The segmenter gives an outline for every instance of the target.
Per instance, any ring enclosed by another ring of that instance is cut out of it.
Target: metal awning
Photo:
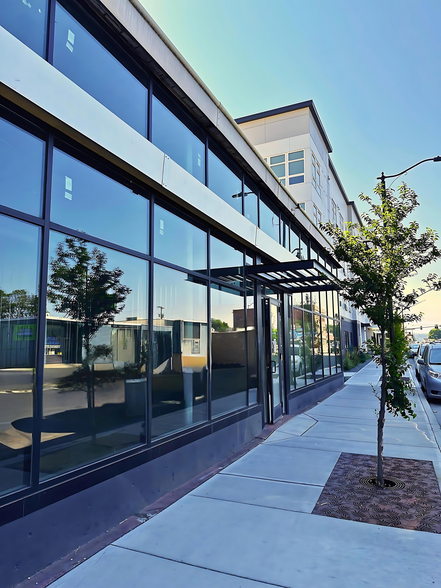
[[[305,292],[320,291],[339,290],[335,277],[325,267],[315,260],[302,260],[300,261],[294,261],[260,265],[246,266],[246,276],[260,281],[272,288],[279,288],[291,294]]]

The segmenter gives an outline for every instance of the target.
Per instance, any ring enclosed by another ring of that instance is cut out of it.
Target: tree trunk
[[[385,330],[381,329],[381,352],[382,374],[381,394],[380,403],[380,409],[378,418],[377,439],[377,485],[383,488],[384,487],[383,464],[383,437],[385,418],[385,411],[387,386],[386,377],[387,372],[386,368],[385,347]]]

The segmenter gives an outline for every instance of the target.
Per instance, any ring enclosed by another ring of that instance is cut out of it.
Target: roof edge
[[[320,118],[314,103],[312,99],[305,101],[273,109],[250,115],[248,115],[235,119],[235,121],[238,125],[268,117],[279,115],[305,108],[309,108],[313,117],[313,118],[317,125],[327,148],[329,154],[332,152],[332,146]]]

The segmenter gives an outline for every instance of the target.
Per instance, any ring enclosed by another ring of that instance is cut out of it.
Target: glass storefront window
[[[323,357],[322,340],[321,321],[321,317],[315,314],[313,318],[314,340],[314,364],[315,380],[319,379],[323,377]]]
[[[291,227],[290,232],[290,252],[300,260],[301,259],[301,255],[300,242],[299,236]]]
[[[250,182],[244,185],[244,216],[254,224],[257,226],[258,224],[258,203],[257,188],[252,187]]]
[[[244,258],[243,251],[238,250],[214,237],[210,237],[211,277],[221,280],[231,285],[243,286],[244,262]]]
[[[260,228],[268,235],[272,238],[278,243],[279,241],[279,226],[280,222],[279,215],[269,204],[262,196],[260,202]]]
[[[302,233],[300,241],[301,252],[300,252],[302,261],[303,260],[305,260],[309,259],[309,253],[308,240]]]
[[[322,347],[323,355],[323,362],[324,376],[328,376],[331,375],[330,350],[329,339],[329,326],[328,328],[329,319],[321,316]]]
[[[245,336],[245,319],[244,298],[242,293],[219,286],[212,285],[211,294],[211,340],[212,362],[212,415],[216,416],[247,405],[247,374]]]
[[[308,312],[303,312],[303,318],[304,320],[303,325],[304,331],[305,353],[305,368],[306,372],[305,376],[307,385],[315,382],[314,375],[315,371],[314,360],[313,335],[312,336],[313,324],[313,315]]]
[[[153,366],[153,406],[152,437],[159,437],[180,430],[207,419],[207,288],[206,283],[184,273],[156,264],[154,269],[153,336],[152,362]]]
[[[0,119],[0,204],[36,216],[41,216],[43,197],[45,142],[4,119]]]
[[[45,479],[143,444],[146,440],[145,420],[147,395],[148,339],[148,311],[147,290],[148,262],[138,258],[88,243],[84,240],[52,232],[50,240],[46,332],[40,477]]]
[[[202,183],[205,183],[205,144],[154,95],[152,101],[152,143]]]
[[[142,135],[147,137],[147,96],[148,92],[145,86],[136,78],[75,19],[58,2],[56,6],[53,66]]]
[[[242,180],[222,161],[209,149],[208,156],[208,187],[223,200],[239,212],[242,213]]]
[[[48,0],[34,0],[30,1],[10,0],[2,0],[0,3],[0,26],[2,26],[40,56],[45,58],[46,49]]]
[[[143,253],[148,253],[148,233],[149,203],[147,199],[112,179],[58,149],[54,149],[51,206],[51,220],[56,223]]]
[[[304,345],[305,341],[303,319],[303,312],[297,308],[292,308],[293,318],[292,333],[293,349],[292,347],[293,366],[293,370],[295,374],[295,387],[298,388],[305,386],[306,382],[305,378],[306,370],[305,350]]]
[[[0,495],[30,485],[30,467],[33,421],[33,397],[35,376],[39,279],[40,231],[38,227],[7,217],[0,215],[0,412],[1,416],[0,437]]]
[[[247,340],[248,362],[248,381],[249,403],[251,405],[258,402],[258,371],[257,348],[257,338],[255,326],[255,307],[254,288],[253,284],[249,284],[247,288],[247,294],[245,299],[246,303],[246,328]]]
[[[203,273],[207,272],[207,233],[196,227],[190,223],[155,204],[154,211],[154,253],[155,257],[185,268]]]
[[[334,321],[334,339],[335,361],[336,371],[337,373],[342,371],[342,367],[341,362],[342,362],[341,351],[341,327],[339,321]]]

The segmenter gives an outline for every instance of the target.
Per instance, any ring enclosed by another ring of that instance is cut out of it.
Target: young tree
[[[339,261],[348,263],[350,275],[342,280],[337,280],[341,290],[341,294],[378,326],[381,336],[380,345],[373,344],[373,350],[379,356],[375,359],[382,369],[380,405],[377,433],[377,484],[384,488],[383,462],[383,434],[386,410],[391,413],[408,419],[416,417],[407,393],[413,389],[411,383],[403,379],[407,366],[407,344],[403,329],[404,323],[419,320],[421,316],[409,311],[416,303],[419,296],[433,289],[441,289],[441,280],[433,273],[422,281],[424,286],[406,293],[407,279],[423,267],[441,257],[441,251],[436,245],[438,234],[430,228],[418,236],[419,226],[415,220],[405,224],[406,219],[418,206],[417,195],[403,183],[397,191],[385,190],[380,183],[374,191],[380,198],[380,203],[376,204],[371,197],[361,194],[360,199],[369,205],[369,213],[361,214],[364,224],[348,223],[344,231],[328,222],[321,227],[332,238],[335,256]]]
[[[71,237],[66,237],[64,242],[60,242],[56,249],[56,255],[51,261],[50,265],[51,271],[48,286],[48,299],[54,306],[56,311],[83,324],[83,346],[85,350],[85,356],[84,365],[86,372],[88,399],[88,407],[92,408],[94,404],[93,393],[93,363],[99,354],[107,353],[101,348],[109,346],[92,346],[92,339],[101,327],[112,322],[117,314],[124,309],[126,298],[131,291],[129,287],[121,284],[121,278],[124,272],[118,267],[111,270],[106,268],[107,258],[106,254],[96,247],[91,250],[87,247],[87,242],[79,238]]]

